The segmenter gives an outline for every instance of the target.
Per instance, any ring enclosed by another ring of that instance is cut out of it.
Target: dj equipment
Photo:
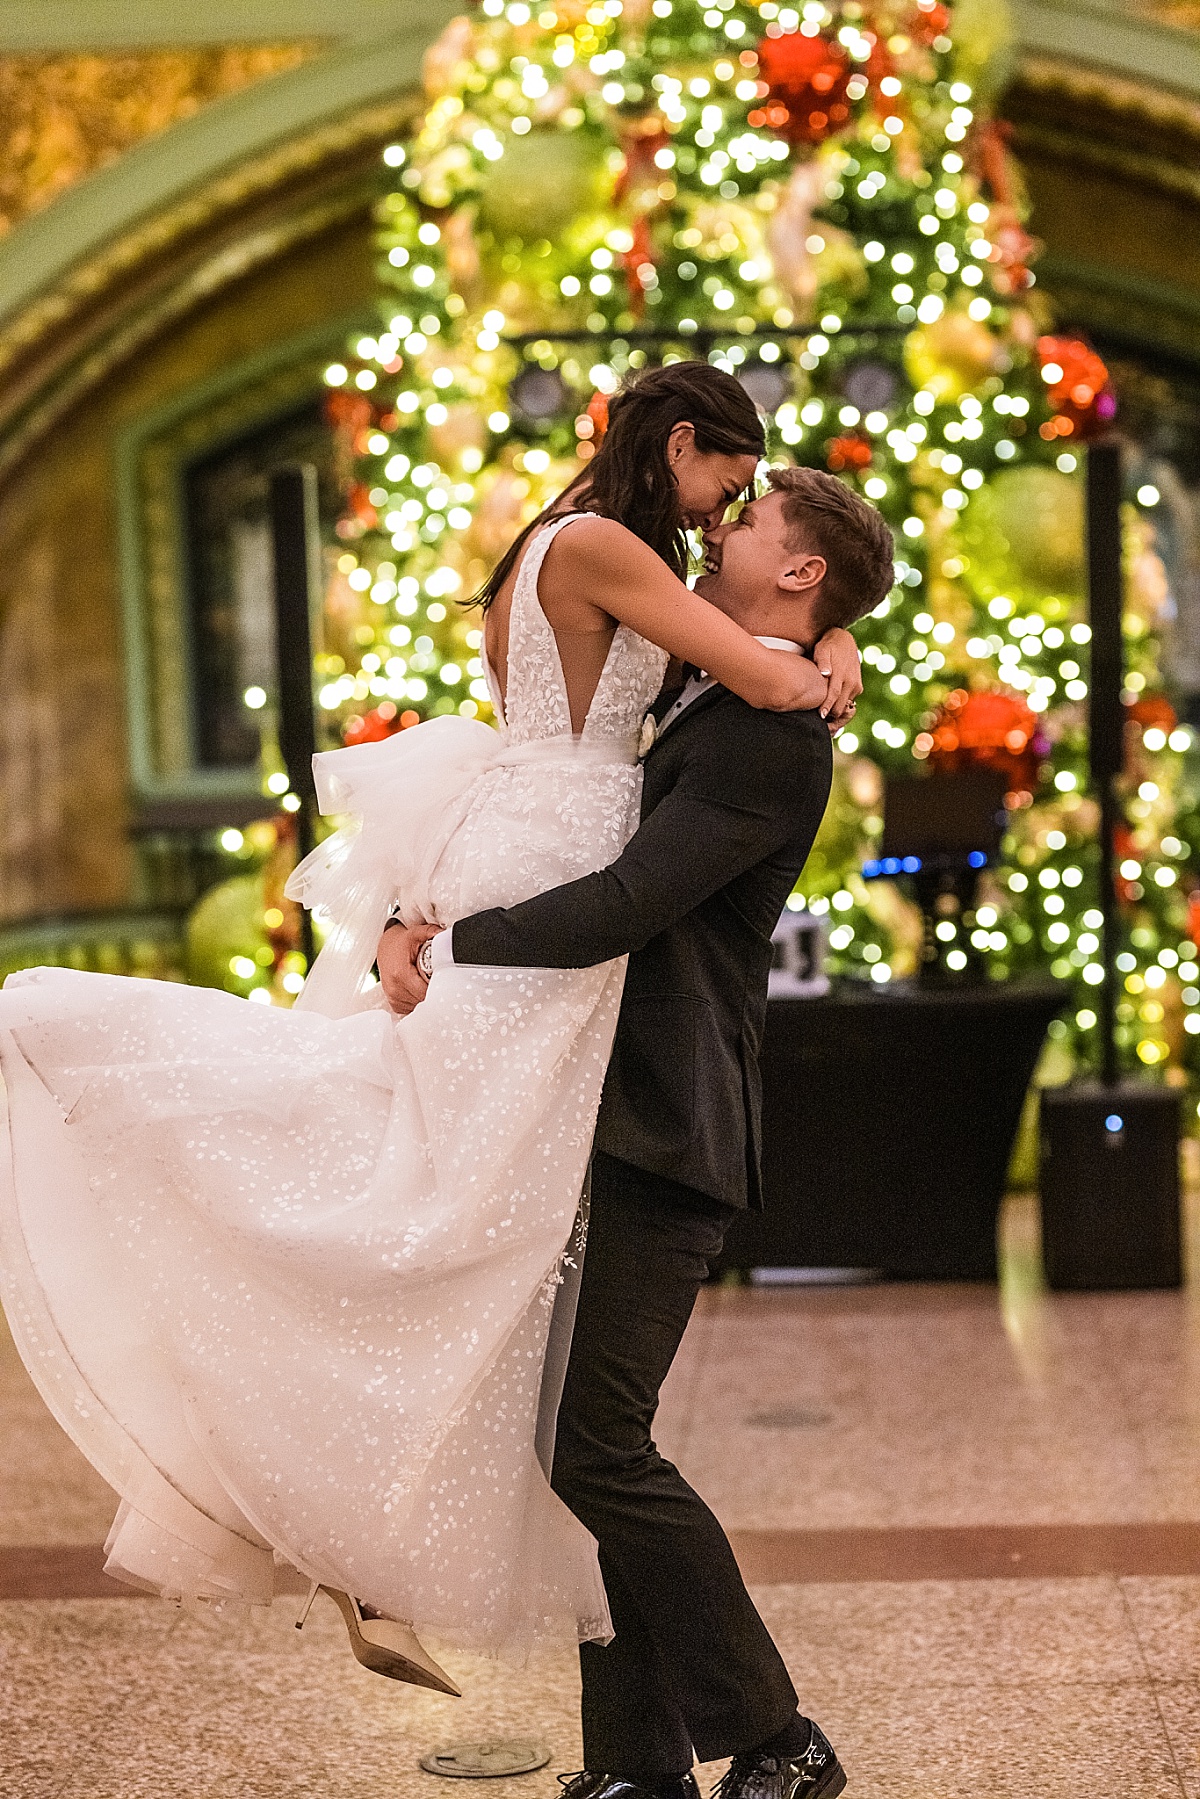
[[[1181,1283],[1179,1143],[1181,1098],[1178,1089],[1121,1082],[1111,1085],[1080,1083],[1044,1091],[1041,1098],[1043,1253],[1047,1281],[1054,1290],[1176,1287]]]
[[[1100,886],[1102,983],[1096,990],[1101,1080],[1044,1091],[1041,1098],[1042,1153],[1040,1178],[1045,1266],[1050,1286],[1059,1289],[1175,1288],[1181,1284],[1179,1157],[1180,1104],[1177,1090],[1121,1079],[1115,1037],[1119,916],[1114,881],[1115,835],[1120,819],[1116,781],[1122,770],[1124,745],[1122,617],[1121,462],[1118,442],[1095,442],[1087,451],[1087,550],[1091,635],[1090,771],[1100,810]]]
[[[863,864],[864,879],[898,878],[910,889],[923,915],[923,943],[918,978],[925,984],[953,985],[976,984],[984,980],[980,954],[971,946],[967,917],[973,910],[979,871],[997,858],[1007,820],[1004,800],[1005,776],[986,767],[930,776],[888,777],[885,784],[883,838],[880,856]]]

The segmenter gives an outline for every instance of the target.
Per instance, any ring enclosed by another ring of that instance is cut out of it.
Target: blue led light
[[[882,860],[880,865],[882,872],[886,875],[894,875],[899,873],[902,869],[901,861],[897,858],[893,857],[887,857]]]
[[[910,874],[919,872],[922,866],[922,862],[920,858],[915,856],[908,856],[902,859],[902,868],[904,872]]]
[[[984,867],[987,861],[987,857],[985,853],[980,851],[972,851],[968,857],[968,861],[971,868],[976,869]]]
[[[864,862],[862,870],[864,878],[873,878],[879,875],[880,871],[880,865],[878,860],[871,859]]]
[[[1119,1115],[1114,1113],[1107,1116],[1105,1120],[1105,1127],[1107,1131],[1114,1134],[1123,1130],[1124,1126],[1124,1119]]]

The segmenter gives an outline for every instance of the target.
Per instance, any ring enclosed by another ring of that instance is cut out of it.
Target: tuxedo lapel
[[[729,693],[727,689],[718,683],[713,684],[682,710],[666,729],[656,740],[649,753],[652,755],[659,742],[669,735],[673,735],[683,724],[709,709],[714,702]],[[661,724],[662,715],[656,709],[656,719]],[[679,696],[671,695],[671,704]]]
[[[650,712],[657,724],[661,724],[662,719],[678,698],[682,691],[682,687],[663,687],[650,708]]]

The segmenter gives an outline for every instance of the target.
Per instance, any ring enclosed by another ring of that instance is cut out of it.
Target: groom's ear
[[[827,573],[827,562],[824,557],[815,553],[804,553],[794,558],[786,564],[778,579],[777,585],[783,590],[794,593],[808,592],[819,586]]]

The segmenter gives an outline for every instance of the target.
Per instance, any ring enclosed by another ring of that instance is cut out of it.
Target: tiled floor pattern
[[[1131,1524],[869,1527],[822,1530],[731,1530],[730,1538],[745,1579],[754,1586],[840,1583],[1101,1577],[1200,1577],[1200,1525],[1171,1522]],[[105,1552],[101,1545],[0,1546],[0,1600],[138,1599],[140,1593],[105,1573]],[[276,1566],[276,1597],[304,1594],[308,1584],[293,1568]]]
[[[1200,1799],[1200,1571],[1188,1574],[1200,1535],[1200,1294],[1046,1296],[1017,1254],[1001,1287],[707,1292],[671,1379],[659,1437],[730,1528],[803,1698],[836,1742],[851,1775],[851,1799],[1058,1799],[1070,1791],[1094,1799]],[[579,1766],[574,1653],[546,1650],[525,1670],[446,1654],[467,1692],[461,1702],[394,1686],[356,1668],[332,1607],[321,1601],[303,1638],[290,1629],[291,1601],[264,1615],[221,1621],[134,1598],[41,1598],[0,1602],[0,1794],[6,1799],[447,1799],[462,1790],[490,1799],[552,1799],[556,1774]],[[111,1522],[112,1498],[56,1429],[6,1345],[0,1355],[0,1567],[40,1569],[38,1592],[96,1591],[96,1548]],[[554,1752],[550,1769],[523,1779],[454,1786],[418,1771],[419,1754],[443,1743],[496,1734],[541,1736]]]
[[[467,1694],[458,1702],[396,1686],[361,1672],[350,1659],[333,1607],[325,1606],[302,1638],[289,1631],[286,1616],[217,1624],[140,1600],[8,1604],[0,1612],[3,1673],[0,1718],[4,1793],[16,1799],[281,1799],[285,1795],[432,1799],[467,1790],[502,1799],[539,1799],[557,1792],[554,1773],[579,1767],[574,1658],[569,1650],[542,1654],[524,1671],[447,1655]],[[797,1681],[803,1703],[836,1741],[861,1799],[913,1793],[925,1799],[1059,1799],[1068,1791],[1096,1799],[1195,1799],[1200,1793],[1200,1581],[1137,1578],[767,1587],[756,1594]],[[419,1755],[448,1741],[529,1734],[544,1739],[555,1755],[550,1770],[525,1778],[452,1788],[419,1771]],[[721,1769],[703,1770],[705,1789]]]

